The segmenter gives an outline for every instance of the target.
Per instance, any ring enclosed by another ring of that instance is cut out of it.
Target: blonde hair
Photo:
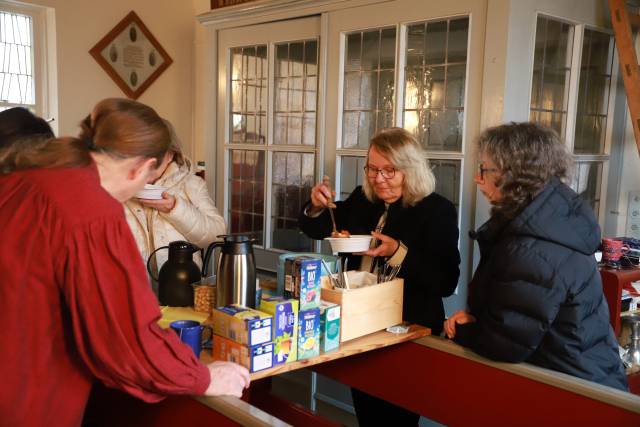
[[[371,148],[375,147],[378,152],[388,158],[396,168],[404,174],[402,201],[403,206],[413,206],[425,197],[429,195],[435,190],[436,180],[427,160],[425,152],[411,133],[402,128],[393,127],[380,130],[371,140],[367,157],[367,164]],[[374,190],[365,175],[363,186],[365,195],[369,201],[373,202],[378,199]]]

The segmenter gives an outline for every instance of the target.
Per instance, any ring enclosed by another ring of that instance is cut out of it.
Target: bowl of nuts
[[[216,276],[210,276],[192,284],[194,291],[194,310],[198,312],[209,313],[212,311],[215,306],[216,294]]]

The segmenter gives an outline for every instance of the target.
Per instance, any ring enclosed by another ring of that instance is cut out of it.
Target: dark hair
[[[53,131],[46,121],[35,115],[27,109],[22,107],[15,107],[0,112],[0,147],[10,144],[24,137],[39,136],[46,138],[54,138]]]
[[[514,218],[523,208],[527,206],[544,187],[553,176],[565,182],[571,174],[572,160],[565,147],[554,130],[529,122],[517,123],[512,123],[490,128],[484,131],[479,138],[479,154],[484,154],[492,159],[499,171],[495,183],[502,193],[502,199],[493,203],[491,215],[500,215],[508,219]]]
[[[162,120],[152,108],[132,100],[116,98],[110,98],[99,102],[94,108],[91,114],[84,119],[81,124],[82,129],[79,138],[63,138],[47,140],[40,138],[34,138],[0,149],[0,169],[3,173],[30,168],[71,167],[86,166],[92,162],[90,152],[99,152],[118,159],[138,157],[155,158],[159,166],[170,142],[169,133]]]
[[[182,144],[176,133],[173,125],[167,120],[163,118],[163,121],[169,132],[171,141],[168,149],[174,153],[173,161],[181,166],[185,164],[186,161],[183,153],[182,152]]]
[[[32,136],[27,136],[15,141],[15,143],[0,150],[0,174],[6,174],[16,170],[19,170],[42,167],[54,168],[59,167],[72,167],[90,163],[90,159],[89,152],[81,140],[74,138],[64,138],[54,139],[37,135]]]

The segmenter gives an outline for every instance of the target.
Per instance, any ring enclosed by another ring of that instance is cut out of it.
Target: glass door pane
[[[608,104],[611,80],[613,49],[613,37],[608,34],[593,30],[585,29],[582,47],[582,62],[580,72],[580,77],[574,147],[574,154],[599,154],[604,153],[608,111]]]
[[[318,80],[317,69],[317,61],[318,53],[316,40],[290,42],[276,45],[275,54],[275,103],[274,144],[303,145],[315,146],[316,140],[316,109]]]
[[[319,18],[308,18],[220,31],[219,44],[219,72],[223,77],[219,91],[224,104],[219,113],[229,122],[223,134],[224,172],[226,213],[229,229],[232,233],[250,233],[263,249],[256,249],[257,265],[268,269],[275,268],[273,249],[292,251],[307,251],[312,249],[312,242],[297,230],[297,214],[309,197],[314,180],[317,144],[316,133],[319,64],[318,57]]]
[[[353,32],[346,36],[343,103],[342,147],[366,149],[370,139],[379,129],[392,126],[394,101],[396,28],[395,27]]]
[[[405,71],[403,120],[405,129],[409,130],[428,151],[461,151],[463,129],[466,70],[469,18],[465,17],[451,20],[433,21],[409,25],[407,29],[407,42]]]
[[[530,120],[552,128],[564,139],[566,132],[568,96],[573,48],[574,26],[551,18],[539,16],[537,21],[535,45],[533,78],[530,113]]]
[[[272,225],[272,247],[292,251],[307,251],[312,250],[312,241],[299,230],[297,222],[298,215],[304,203],[310,199],[310,194],[314,181],[314,163],[315,157],[313,153],[274,152],[273,157],[273,162],[272,166],[273,172],[271,193],[272,201],[271,217]]]
[[[250,234],[256,239],[259,245],[263,244],[264,216],[265,152],[252,150],[229,150],[231,170],[228,180],[230,199],[228,215],[229,228],[232,233],[245,233]]]
[[[262,45],[235,48],[231,50],[231,87],[232,93],[231,104],[232,136],[231,141],[235,143],[265,144],[267,133],[266,121],[267,95],[267,45]]]

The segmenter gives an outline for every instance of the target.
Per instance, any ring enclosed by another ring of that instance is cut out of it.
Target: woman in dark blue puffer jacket
[[[525,362],[562,372],[623,390],[628,388],[615,337],[609,322],[609,314],[594,253],[600,244],[600,229],[590,205],[563,183],[570,171],[570,158],[554,131],[529,123],[513,123],[486,130],[479,138],[479,167],[475,180],[479,188],[492,204],[491,218],[472,236],[478,241],[481,255],[479,265],[469,286],[468,312],[460,311],[444,322],[445,333],[459,343],[491,359],[510,362]]]

